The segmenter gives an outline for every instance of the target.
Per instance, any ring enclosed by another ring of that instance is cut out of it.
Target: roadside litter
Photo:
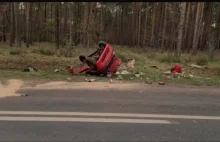
[[[96,82],[96,79],[87,79],[86,77],[85,81],[90,82]]]
[[[38,72],[38,70],[36,68],[32,67],[28,67],[24,69],[23,72]]]
[[[123,75],[128,74],[132,74],[126,70],[124,70],[120,73],[118,74],[125,74]]]
[[[150,80],[145,81],[146,84],[150,84],[154,83]]]
[[[117,80],[123,80],[123,79],[122,75],[118,75],[116,79]]]
[[[159,85],[165,85],[165,82],[158,82]]]
[[[67,66],[66,69],[71,76],[73,76],[74,75],[74,71],[72,66]]]
[[[155,66],[149,66],[156,69],[158,69],[158,66],[154,65]]]
[[[202,67],[198,65],[193,64],[189,65],[193,68],[197,68],[201,69]]]
[[[60,71],[59,69],[55,69],[54,72],[56,73]]]
[[[24,97],[30,96],[27,94],[22,94],[19,96]]]
[[[69,82],[73,81],[72,80],[72,78],[67,78],[66,80]]]
[[[176,65],[172,68],[171,69],[171,73],[182,73],[182,66],[180,65]]]
[[[141,77],[141,75],[145,74],[142,72],[136,72],[135,75],[135,77],[139,77],[137,78]]]
[[[202,68],[208,69],[208,67],[206,66],[201,66],[194,64],[190,64],[190,67],[200,69],[204,69]]]
[[[126,66],[129,67],[134,68],[135,60],[136,59],[131,59],[127,64]]]

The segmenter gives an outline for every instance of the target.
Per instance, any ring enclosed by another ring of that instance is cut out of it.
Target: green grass
[[[122,59],[123,63],[125,63],[132,58],[136,61],[135,65],[134,72],[142,72],[145,74],[138,78],[133,75],[122,75],[124,80],[128,81],[132,81],[145,82],[146,80],[150,80],[156,83],[159,81],[164,81],[167,83],[179,83],[197,85],[220,85],[220,53],[218,52],[213,53],[212,60],[208,60],[208,53],[198,53],[198,55],[194,57],[187,54],[183,54],[178,58],[174,56],[168,52],[161,52],[153,50],[137,48],[130,48],[113,45],[115,50],[116,56]],[[94,51],[98,46],[98,45],[87,48],[81,45],[57,49],[55,48],[55,44],[45,43],[35,43],[34,45],[27,49],[24,47],[18,48],[14,47],[10,48],[7,44],[0,43],[0,70],[0,77],[13,78],[38,78],[51,79],[62,80],[70,77],[65,70],[66,66],[71,65],[76,65],[80,63],[78,59],[79,55],[88,55]],[[186,76],[193,75],[193,78],[186,77],[177,78],[171,80],[164,78],[163,72],[171,69],[176,63],[181,64],[184,72]],[[32,66],[36,68],[46,72],[26,73],[22,72],[26,66]],[[201,69],[192,68],[188,65],[192,63],[197,64],[203,66],[207,66],[208,69],[203,68]],[[60,69],[64,71],[57,73],[53,73],[54,69]],[[150,66],[157,65],[160,69],[155,69]],[[78,78],[85,79],[85,76],[77,76],[76,79]],[[77,66],[74,68],[77,69]]]
[[[66,80],[68,78],[72,78],[74,82],[75,81],[80,81],[84,79],[86,77],[82,76],[69,76],[67,73],[63,72],[53,73],[55,72],[23,72],[19,70],[0,70],[0,79],[6,79],[4,78],[11,79],[38,79],[55,80]]]
[[[196,63],[199,65],[208,65],[208,59],[205,57],[199,57],[201,58],[197,59]]]

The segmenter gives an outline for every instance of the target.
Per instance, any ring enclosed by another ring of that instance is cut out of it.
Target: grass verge
[[[209,54],[203,53],[199,53],[197,56],[193,57],[187,54],[182,54],[182,56],[177,58],[172,56],[173,55],[167,52],[152,51],[148,49],[134,48],[130,48],[113,45],[117,57],[120,57],[125,64],[131,57],[136,61],[135,65],[134,72],[142,72],[145,74],[140,77],[136,77],[133,75],[122,75],[125,81],[145,82],[146,80],[150,80],[157,83],[159,81],[164,81],[167,83],[176,83],[196,85],[220,85],[220,52],[215,52],[211,61],[210,62],[206,56]],[[79,62],[78,55],[88,55],[94,51],[97,46],[89,48],[85,48],[82,46],[74,46],[70,48],[66,48],[56,49],[54,44],[46,43],[35,43],[34,45],[27,49],[24,47],[19,48],[13,47],[9,47],[8,44],[0,43],[0,78],[22,78],[29,79],[33,78],[35,79],[64,80],[69,77],[70,77],[65,70],[66,66],[71,65],[77,65]],[[181,64],[184,72],[186,76],[193,75],[193,77],[185,77],[170,79],[164,78],[163,72],[171,69],[176,63]],[[42,70],[45,72],[26,73],[22,72],[25,67],[32,66],[40,70]],[[189,65],[192,63],[197,64],[208,67],[209,68],[196,69],[198,68],[191,68]],[[75,81],[85,80],[85,76],[81,75],[82,76],[73,76],[71,80]],[[55,69],[59,69],[62,71],[58,73],[53,73]],[[158,66],[161,70],[150,67],[155,65]],[[96,77],[89,77],[92,78],[98,78]],[[102,80],[103,78],[99,78]]]

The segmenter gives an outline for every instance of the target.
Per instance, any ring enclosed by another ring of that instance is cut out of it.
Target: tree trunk
[[[196,18],[197,4],[195,1],[194,4],[193,2],[191,8],[193,8],[192,11],[193,9],[192,15],[190,17],[189,22],[190,20],[189,25],[189,31],[188,42],[187,49],[187,53],[190,53],[191,51],[193,42],[192,42],[194,30],[195,25],[194,27],[195,23],[194,25],[194,19]]]
[[[28,49],[29,45],[29,27],[30,25],[29,22],[30,24],[29,19],[29,13],[30,15],[29,8],[29,4],[30,6],[29,2],[26,2],[26,46]]]
[[[185,41],[184,39],[185,43],[184,42],[185,47],[184,49],[185,51],[188,47],[188,43],[189,31],[188,33],[189,29],[189,18],[191,6],[191,3],[188,3],[187,11],[186,20],[185,26],[186,24],[184,35]]]
[[[18,6],[19,3],[15,2],[14,4],[15,18],[15,33],[16,37],[15,35],[16,42],[16,46],[19,47],[21,47],[20,30],[20,26],[19,22],[20,24],[19,19],[20,19],[19,14],[18,8],[19,4]]]
[[[45,6],[43,7],[45,7],[44,16],[45,17],[44,21],[46,29],[45,32],[45,40],[47,43],[48,39],[48,33],[47,20],[47,2],[45,2]]]
[[[40,2],[38,2],[37,11],[35,17],[35,21],[34,19],[32,31],[33,32],[32,35],[32,40],[36,41],[37,37],[36,32],[37,34],[36,29],[36,24],[37,26],[36,22],[37,24],[37,20],[39,16],[40,6]]]
[[[219,45],[220,47],[220,4],[218,4],[217,13],[217,18],[216,22],[217,20],[216,24],[217,22],[216,27],[216,37],[215,42],[216,40],[216,46],[215,44],[216,48],[215,46],[216,49],[220,49]]]
[[[29,44],[32,45],[33,45],[33,40],[32,42],[33,38],[32,40],[33,36],[32,37],[33,34],[33,30],[32,29],[33,27],[32,22],[33,24],[32,19],[32,9],[33,5],[31,1],[29,4]]]
[[[199,50],[204,49],[206,48],[202,48],[207,46],[205,44],[203,47],[202,42],[202,36],[204,28],[203,24],[203,20],[204,6],[205,3],[203,1],[201,4],[201,8],[200,12],[201,10],[200,15],[199,23],[198,34],[198,45],[197,49],[201,49]],[[212,15],[210,15],[211,19],[210,21],[212,21]]]
[[[50,8],[50,14],[51,26],[50,24],[51,28],[52,29],[53,25],[53,21],[52,23],[53,19],[53,6],[51,2],[50,4],[51,8],[50,6],[51,10]],[[52,33],[51,34],[50,42],[52,43],[53,41],[53,37],[54,37]],[[51,31],[54,32],[52,30]]]
[[[144,28],[144,32],[143,43],[143,47],[147,46],[146,45],[147,29],[148,16],[148,12],[147,8],[146,8],[145,15],[145,19]],[[146,7],[148,6],[148,3],[146,3]]]
[[[46,24],[47,20],[47,2],[45,2],[45,6],[44,6],[45,8],[44,11],[45,9],[44,14],[44,21]]]
[[[65,1],[64,6],[64,18],[63,31],[63,36],[64,40],[67,39],[66,37],[67,33],[66,35],[67,23],[67,19],[68,21],[67,16],[67,4]]]
[[[85,5],[84,14],[83,19],[84,17],[83,21],[82,30],[83,28],[83,33],[80,38],[81,38],[81,43],[85,45],[87,44],[88,38],[88,26],[89,22],[88,24],[89,18],[89,13],[90,3],[86,3]]]
[[[70,29],[69,33],[70,31],[69,41],[72,42],[72,32],[73,18],[73,12],[71,11],[72,9],[71,4],[69,4],[69,8],[70,20],[70,26],[68,27],[70,27],[69,31]]]
[[[152,20],[152,25],[151,38],[151,43],[153,46],[154,48],[154,32],[155,28],[154,30],[155,26],[155,22],[156,10],[156,1],[153,6]]]
[[[164,19],[163,26],[162,39],[162,44],[161,42],[162,46],[161,46],[164,51],[164,41],[166,33],[166,29],[167,19],[167,4],[165,1],[164,6],[165,4],[164,8],[165,6],[164,11]]]
[[[138,38],[137,45],[139,48],[140,44],[140,36],[141,32],[140,34],[141,30],[141,12],[142,8],[142,4],[140,1],[139,6],[139,16],[138,29]]]
[[[132,2],[132,13],[131,22],[132,20],[131,27],[131,33],[130,31],[131,36],[129,37],[131,37],[130,44],[132,46],[134,46],[134,39],[133,41],[134,37],[134,33],[136,33],[134,31],[135,27],[134,29],[135,25],[135,2]]]
[[[181,11],[180,20],[179,27],[178,36],[177,40],[178,38],[177,45],[177,54],[175,55],[180,56],[181,54],[182,40],[183,34],[183,30],[184,26],[183,28],[184,24],[183,26],[185,18],[184,15],[185,17],[186,2],[183,2],[181,5]]]
[[[55,28],[56,26],[55,30],[56,42],[56,47],[59,48],[59,43],[60,45],[59,40],[59,7],[60,3],[57,2],[55,5],[55,16],[56,25]]]
[[[5,19],[6,15],[7,14],[3,13],[3,17],[2,22],[3,25],[2,30],[3,35],[2,39],[3,37],[3,42],[6,42],[6,37],[5,33],[6,27],[6,17]]]
[[[212,7],[213,3],[212,2],[208,2],[207,5],[207,11],[204,16],[204,21],[205,19],[204,23],[204,27],[202,39],[202,43],[200,44],[204,47],[201,49],[205,49],[207,46],[208,34],[209,34],[212,22],[212,13],[213,15],[212,11],[213,5]]]
[[[14,6],[13,2],[10,3],[11,9],[11,18],[10,31],[10,46],[11,48],[14,41]]]
[[[196,17],[195,25],[194,29],[193,42],[191,53],[191,55],[195,55],[196,53],[197,48],[198,44],[198,32],[199,22],[199,18],[201,6],[201,2],[198,2],[197,6],[198,4],[197,8]]]

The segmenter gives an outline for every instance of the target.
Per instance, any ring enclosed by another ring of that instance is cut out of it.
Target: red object
[[[158,66],[154,65],[155,66],[150,66],[157,69],[158,69]]]
[[[107,71],[108,72],[116,73],[118,70],[121,64],[122,64],[121,59],[115,57],[115,54],[113,49],[111,45],[110,44],[106,44],[105,47],[96,63],[97,70],[93,70],[91,69],[87,66],[82,68],[78,70],[79,73],[88,72],[86,73],[99,74],[103,74],[107,75]],[[91,55],[90,56],[91,58]]]
[[[165,85],[165,82],[158,82],[159,85]]]
[[[74,71],[72,66],[67,66],[66,70],[67,70],[70,75],[74,75]]]
[[[182,66],[178,65],[175,65],[175,67],[171,69],[171,73],[182,73]]]

